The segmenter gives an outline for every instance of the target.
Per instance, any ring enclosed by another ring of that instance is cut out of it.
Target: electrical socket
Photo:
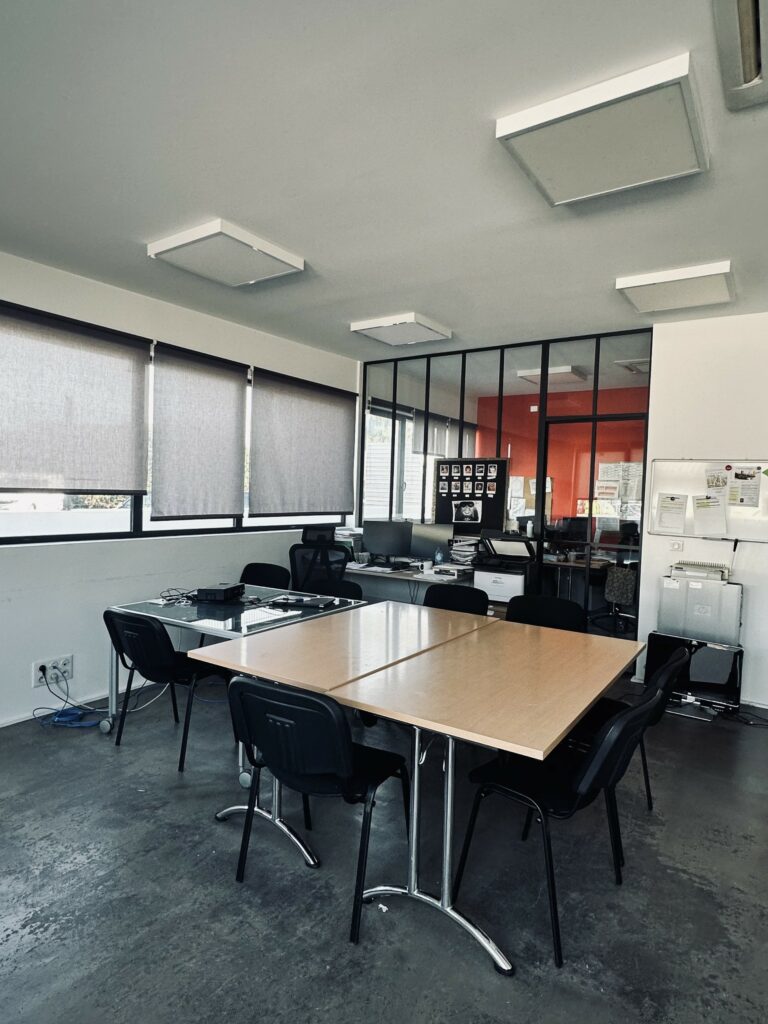
[[[46,677],[41,673],[41,668],[45,667],[49,684],[56,686],[57,681],[60,689],[63,684],[62,676],[71,684],[74,677],[74,657],[72,654],[36,661],[32,667],[32,688],[46,686]]]

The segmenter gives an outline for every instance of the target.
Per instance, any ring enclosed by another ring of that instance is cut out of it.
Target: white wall
[[[82,700],[107,693],[109,646],[101,612],[111,604],[139,600],[170,586],[188,587],[238,578],[244,564],[251,561],[270,561],[288,565],[288,548],[296,539],[295,532],[285,532],[121,540],[0,547],[0,725],[30,717],[35,707],[49,702],[46,689],[32,689],[32,662],[67,654],[75,654],[74,696]],[[44,310],[230,358],[350,390],[357,390],[359,365],[356,361],[81,277],[0,253],[0,298]]]
[[[647,516],[651,514],[650,489],[650,464],[652,459],[745,460],[768,459],[768,313],[745,316],[724,317],[655,326],[649,411]],[[743,544],[737,549],[734,580],[744,585],[742,643],[745,649],[742,700],[768,708],[768,544]],[[729,542],[685,539],[683,555],[670,551],[671,538],[648,535],[646,520],[640,593],[639,634],[642,639],[656,627],[660,578],[677,558],[730,563],[733,548]]]

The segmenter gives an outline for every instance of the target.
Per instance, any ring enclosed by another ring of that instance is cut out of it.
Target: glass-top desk
[[[169,599],[157,598],[134,603],[113,606],[113,610],[148,616],[168,626],[190,630],[198,634],[225,639],[231,639],[313,618],[332,614],[363,605],[364,601],[327,597],[262,587],[246,585],[242,599],[232,602],[197,602],[194,597]],[[119,691],[119,660],[113,648],[111,654],[109,680],[109,714],[102,731],[110,732],[117,714]],[[299,604],[284,608],[270,606],[270,602],[283,597],[307,600],[307,607]],[[316,605],[322,601],[322,608]]]

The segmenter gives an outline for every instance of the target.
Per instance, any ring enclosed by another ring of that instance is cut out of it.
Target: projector
[[[210,586],[197,588],[197,602],[216,602],[221,603],[230,602],[234,602],[240,599],[244,593],[245,587],[243,583],[237,583],[233,584],[218,584]]]

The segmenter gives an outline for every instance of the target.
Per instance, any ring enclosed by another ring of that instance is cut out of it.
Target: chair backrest
[[[646,684],[646,690],[661,691],[663,698],[648,723],[649,727],[657,724],[661,719],[668,703],[680,674],[690,661],[690,651],[682,645],[656,670]]]
[[[634,569],[624,566],[612,565],[607,568],[606,581],[604,595],[606,600],[615,604],[631,604],[634,599],[637,580],[637,573]]]
[[[250,585],[281,589],[289,589],[291,581],[291,575],[290,570],[281,565],[257,562],[247,564],[241,573],[240,582]]]
[[[423,605],[427,607],[463,612],[480,615],[487,615],[489,601],[487,595],[483,590],[474,587],[451,584],[437,583],[429,586],[424,596]]]
[[[588,623],[586,611],[576,602],[563,598],[534,595],[518,595],[509,600],[506,613],[506,620],[531,625],[581,632],[586,632]]]
[[[343,780],[351,779],[353,771],[352,739],[348,722],[340,705],[326,695],[297,689],[260,679],[234,677],[227,688],[236,739],[245,745],[251,756],[258,749],[262,761],[276,778],[300,791],[313,789],[312,780],[321,777],[337,776],[340,781],[338,791],[343,791]]]
[[[333,544],[335,541],[335,526],[329,525],[312,525],[303,527],[301,542],[303,544],[315,546]]]
[[[352,580],[342,579],[340,580],[329,580],[317,582],[316,586],[319,594],[335,597],[344,598],[354,600],[361,600],[363,595],[361,586]]]
[[[607,721],[595,738],[591,748],[572,780],[572,788],[582,800],[587,800],[604,788],[612,788],[620,781],[645,730],[649,725],[659,706],[663,705],[664,695],[662,690],[647,690],[638,703],[628,707]]]
[[[300,591],[312,586],[312,581],[330,581],[339,580],[343,577],[346,566],[351,557],[349,549],[342,545],[330,544],[320,546],[316,545],[294,544],[289,550],[293,588]]]
[[[103,617],[113,645],[124,667],[129,668],[133,666],[147,680],[153,682],[165,682],[175,675],[175,652],[170,639],[163,625],[154,619],[129,613],[106,610]]]

